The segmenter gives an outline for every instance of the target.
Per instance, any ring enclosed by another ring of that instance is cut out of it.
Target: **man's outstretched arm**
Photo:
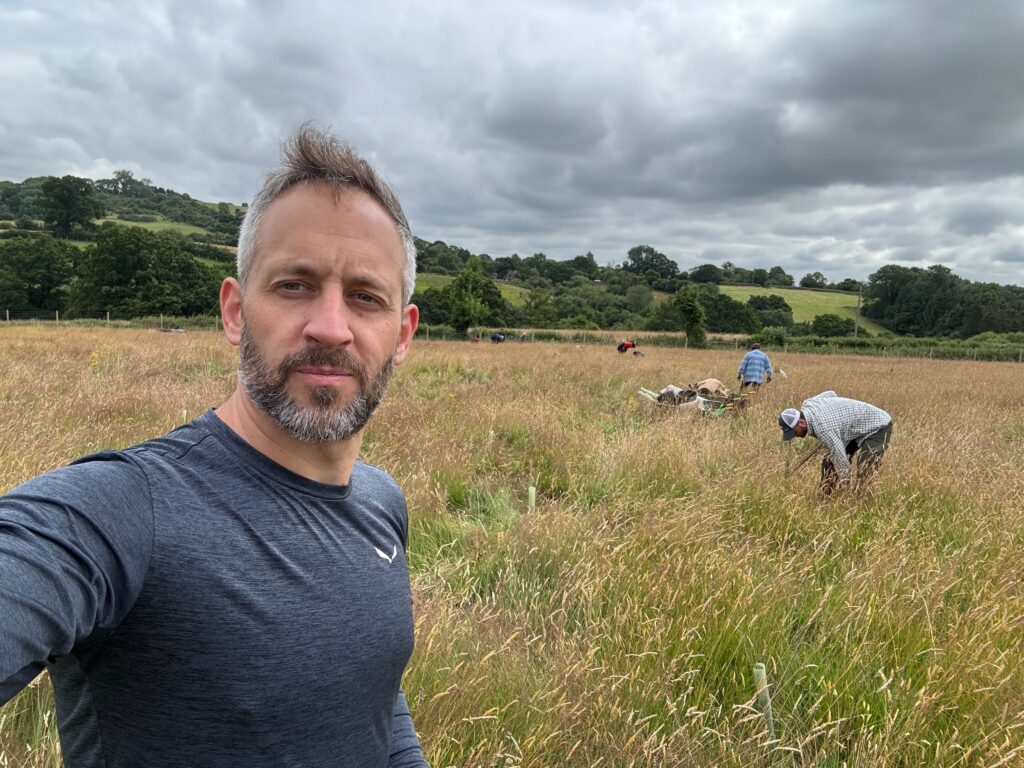
[[[135,600],[149,558],[152,536],[152,524],[148,487],[141,471],[128,463],[103,461],[69,467],[35,478],[0,498],[0,704],[10,699],[42,671],[52,657],[70,652],[79,641],[107,628],[113,628]]]

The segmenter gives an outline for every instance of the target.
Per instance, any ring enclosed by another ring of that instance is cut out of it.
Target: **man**
[[[860,453],[857,459],[857,484],[865,483],[877,470],[881,459],[891,439],[892,431],[892,418],[887,412],[871,404],[839,396],[833,391],[827,391],[803,401],[800,410],[789,408],[780,413],[779,424],[785,441],[809,435],[817,438],[826,451],[821,470],[821,494],[827,498],[840,486],[850,486],[852,478],[852,461],[855,454]]]
[[[122,451],[97,454],[23,484],[0,500],[0,703],[8,699],[46,667],[53,679],[64,762],[67,768],[137,766],[426,766],[399,683],[413,645],[410,587],[406,563],[407,517],[403,494],[387,473],[357,460],[364,427],[383,395],[393,368],[407,356],[419,315],[410,301],[415,273],[415,250],[407,221],[395,196],[368,163],[340,141],[304,125],[286,144],[281,165],[265,179],[246,215],[239,238],[237,279],[224,280],[220,296],[225,335],[240,351],[238,385],[226,403],[161,438]]]
[[[772,365],[767,355],[761,349],[761,345],[755,342],[741,360],[738,371],[738,380],[741,384],[741,389],[757,390],[764,382],[771,382],[773,374]]]

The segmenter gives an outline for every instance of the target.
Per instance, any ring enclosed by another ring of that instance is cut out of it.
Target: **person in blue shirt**
[[[750,349],[744,356],[739,366],[737,379],[741,382],[741,389],[749,389],[756,390],[764,383],[772,381],[773,369],[767,354],[762,351],[759,343],[755,342]]]

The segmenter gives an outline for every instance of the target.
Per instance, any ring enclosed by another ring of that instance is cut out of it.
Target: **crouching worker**
[[[788,408],[781,413],[778,421],[785,441],[809,435],[818,439],[827,452],[821,467],[821,495],[827,498],[839,487],[850,487],[853,483],[853,458],[857,455],[856,485],[861,486],[877,471],[880,461],[890,442],[892,433],[892,418],[887,412],[871,404],[839,396],[833,391],[826,391],[804,401],[800,409]]]

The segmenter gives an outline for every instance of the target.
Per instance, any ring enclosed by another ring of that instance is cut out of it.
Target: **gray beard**
[[[393,354],[388,356],[372,380],[365,365],[344,350],[309,347],[283,360],[274,370],[268,365],[243,322],[240,346],[239,381],[250,399],[293,437],[307,443],[332,443],[349,439],[364,427],[383,398],[394,369]],[[347,404],[339,403],[340,393],[332,387],[316,386],[311,389],[311,403],[308,407],[296,402],[286,389],[287,377],[292,371],[305,366],[318,366],[342,368],[354,374],[359,384],[359,391]]]

